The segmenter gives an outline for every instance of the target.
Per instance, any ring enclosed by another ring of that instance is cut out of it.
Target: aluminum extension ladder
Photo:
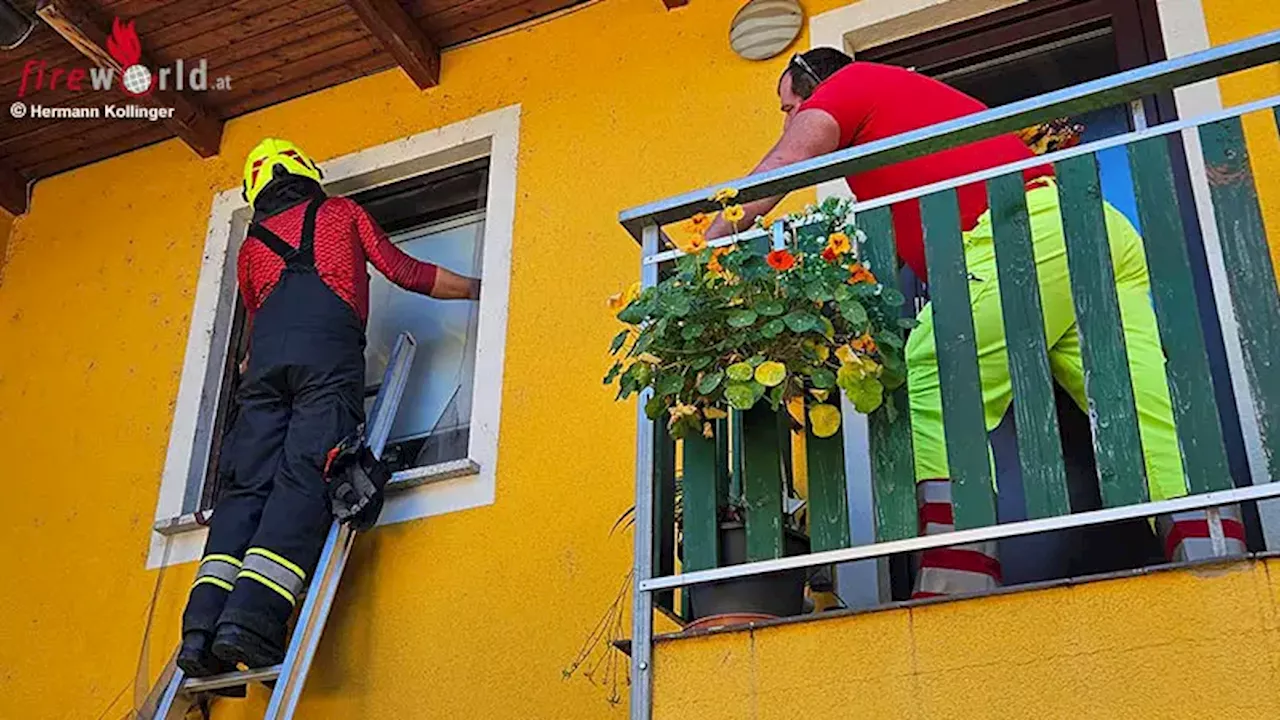
[[[147,700],[137,714],[137,720],[182,720],[190,709],[200,704],[209,691],[260,682],[275,684],[264,720],[287,720],[293,717],[356,534],[348,526],[335,521],[331,526],[299,616],[283,663],[272,667],[239,671],[203,678],[187,678],[171,659]],[[407,383],[417,341],[406,331],[397,339],[372,410],[368,436],[369,445],[374,455],[381,456]]]

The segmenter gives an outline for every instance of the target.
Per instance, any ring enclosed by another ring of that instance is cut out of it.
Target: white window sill
[[[469,459],[461,459],[399,471],[393,475],[385,490],[389,498],[412,488],[462,477],[479,475],[481,467],[476,461]],[[195,513],[190,513],[157,520],[153,526],[154,531],[165,536],[173,536],[202,530],[209,522],[213,514],[213,510],[205,510]]]

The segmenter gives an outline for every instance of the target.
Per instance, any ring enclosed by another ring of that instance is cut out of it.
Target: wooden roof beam
[[[0,164],[0,205],[11,214],[16,216],[24,213],[28,206],[28,182],[26,178],[16,171]]]
[[[124,68],[106,49],[108,32],[98,16],[98,12],[82,0],[40,0],[35,12],[42,20],[97,66],[115,71],[118,82],[122,80]],[[135,102],[156,107],[174,109],[172,117],[163,119],[164,124],[199,155],[205,158],[217,155],[220,147],[223,125],[221,120],[211,115],[187,93],[155,87],[148,95],[130,98]],[[153,71],[157,67],[144,52],[138,62]]]
[[[440,53],[438,48],[400,4],[398,0],[346,0],[347,4],[421,90],[435,86],[439,83],[440,67]]]

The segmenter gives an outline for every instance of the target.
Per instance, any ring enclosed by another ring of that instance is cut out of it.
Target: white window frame
[[[320,163],[330,195],[347,195],[480,158],[490,159],[477,334],[475,377],[485,381],[473,383],[469,462],[460,475],[456,463],[408,469],[395,477],[420,484],[389,497],[378,524],[390,524],[492,504],[496,494],[496,477],[515,208],[520,105],[514,105],[449,125]],[[181,526],[179,530],[152,530],[147,565],[149,569],[199,559],[208,530],[181,521],[184,500],[190,492],[199,492],[212,444],[210,428],[219,397],[236,300],[236,254],[250,218],[250,210],[238,187],[217,194],[213,201],[167,453],[155,515],[156,527]]]

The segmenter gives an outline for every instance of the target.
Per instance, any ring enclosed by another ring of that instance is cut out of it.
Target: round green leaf
[[[630,373],[640,388],[648,385],[652,378],[652,367],[648,363],[640,362],[636,362],[629,368],[628,373]]]
[[[854,296],[853,290],[846,284],[841,284],[834,289],[834,297],[837,302],[842,302]]]
[[[689,297],[681,292],[676,291],[664,294],[659,301],[659,305],[662,310],[674,316],[681,317],[687,314],[691,309],[691,302]]]
[[[879,381],[872,379],[859,386],[858,392],[849,394],[850,399],[856,410],[861,413],[868,414],[879,408],[883,401],[883,387]]]
[[[810,377],[813,387],[820,389],[829,389],[835,386],[836,382],[836,375],[830,370],[826,368],[818,368],[811,373]]]
[[[831,291],[820,281],[813,281],[805,285],[806,297],[810,300],[817,302],[824,302],[830,300],[834,297]]]
[[[855,299],[851,298],[839,304],[840,308],[841,314],[849,323],[860,326],[866,323],[868,319],[867,312],[861,303]]]
[[[754,377],[757,382],[766,387],[774,387],[780,385],[786,377],[787,373],[786,366],[781,363],[773,361],[763,362],[755,371]]]
[[[885,288],[882,293],[882,296],[885,303],[891,307],[899,307],[905,303],[905,296],[898,290],[891,288]]]
[[[839,430],[841,419],[840,411],[834,406],[829,404],[816,404],[809,410],[809,424],[814,435],[820,438],[825,438],[833,436]]]
[[[785,324],[781,319],[775,318],[763,325],[760,329],[760,334],[766,338],[773,338],[778,336],[785,328]]]
[[[768,317],[775,317],[783,314],[785,307],[781,301],[774,299],[769,299],[755,303],[753,307],[760,315]]]
[[[744,328],[753,324],[758,319],[758,314],[753,310],[748,309],[744,310],[736,310],[729,313],[727,318],[727,322],[731,327],[738,328]]]
[[[794,332],[799,333],[806,332],[818,328],[820,324],[816,316],[810,313],[803,311],[795,311],[785,316],[783,319],[788,328]]]
[[[726,370],[729,379],[736,382],[745,382],[750,380],[754,374],[754,367],[750,364],[746,362],[740,362],[729,366]]]
[[[702,356],[695,359],[691,362],[691,368],[696,371],[704,368],[711,364],[714,360],[714,358],[710,356]]]
[[[700,394],[707,395],[713,392],[720,384],[724,377],[724,373],[720,371],[715,371],[704,376],[699,383],[697,389]]]
[[[734,409],[745,411],[751,409],[754,405],[758,398],[756,395],[753,387],[754,383],[732,383],[725,388],[725,397]]]
[[[682,327],[681,334],[684,340],[692,340],[701,336],[705,330],[705,325],[699,323],[695,323]]]
[[[673,373],[671,374],[666,374],[660,377],[656,386],[656,393],[662,396],[667,396],[677,394],[683,389],[685,380],[683,376],[678,374]]]

